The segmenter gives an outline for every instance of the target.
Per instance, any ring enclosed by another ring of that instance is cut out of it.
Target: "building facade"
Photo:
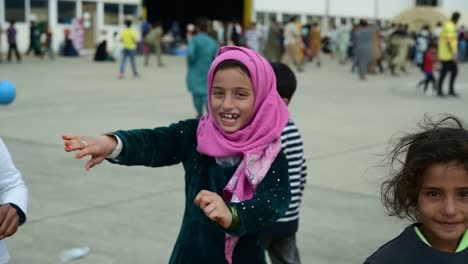
[[[26,50],[29,44],[29,24],[31,20],[37,23],[48,24],[52,30],[53,38],[53,46],[56,51],[60,44],[64,39],[64,29],[71,29],[72,25],[76,18],[82,18],[84,30],[84,49],[94,48],[97,42],[104,39],[110,40],[114,32],[121,31],[124,19],[130,19],[134,21],[134,28],[139,29],[139,23],[138,19],[141,12],[141,0],[32,0],[0,0],[0,23],[3,30],[9,25],[9,21],[14,20],[16,21],[18,47],[20,51]],[[7,49],[6,38],[3,34],[1,41],[1,47],[4,52]]]
[[[5,30],[10,20],[14,18],[16,22],[18,45],[20,51],[24,51],[29,46],[29,22],[34,21],[49,24],[53,34],[53,46],[56,51],[64,37],[64,30],[72,28],[73,21],[77,18],[83,18],[84,31],[84,48],[94,48],[97,43],[104,39],[111,40],[114,33],[122,30],[124,19],[129,18],[134,21],[134,28],[138,30],[140,22],[138,18],[145,15],[142,5],[143,0],[0,0],[0,28]],[[308,23],[314,21],[321,23],[323,30],[327,30],[330,25],[335,24],[343,18],[353,21],[363,18],[372,20],[377,19],[384,21],[388,21],[403,11],[419,5],[434,6],[450,11],[459,10],[464,14],[468,14],[468,0],[394,0],[390,1],[378,0],[280,0],[242,0],[244,7],[243,21],[245,25],[253,20],[266,25],[274,16],[278,21],[287,21],[290,16],[298,16],[303,23]],[[4,52],[7,48],[5,34],[2,34],[0,49]]]
[[[273,17],[280,21],[285,21],[292,16],[298,16],[302,23],[308,23],[314,21],[321,23],[324,30],[330,25],[337,22],[343,18],[351,21],[355,21],[362,18],[373,20],[389,21],[400,13],[408,9],[421,5],[438,7],[442,9],[450,11],[459,10],[463,13],[468,11],[468,0],[394,0],[390,1],[384,0],[355,0],[351,1],[347,0],[289,0],[285,1],[263,0],[254,0],[252,15],[252,19],[261,23],[267,23]]]

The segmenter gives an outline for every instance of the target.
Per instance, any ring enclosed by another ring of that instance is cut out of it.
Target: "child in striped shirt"
[[[287,158],[289,169],[288,168],[291,196],[291,202],[285,215],[272,225],[266,228],[262,232],[262,242],[264,247],[267,251],[272,264],[297,264],[301,263],[296,241],[296,232],[298,231],[299,219],[299,210],[302,196],[306,182],[307,170],[306,162],[304,156],[302,139],[296,126],[290,118],[281,135],[282,149]],[[294,73],[286,64],[280,63],[271,63],[277,79],[277,91],[287,106],[289,104],[296,89],[297,81]]]

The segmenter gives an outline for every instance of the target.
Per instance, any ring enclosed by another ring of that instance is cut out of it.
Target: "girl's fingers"
[[[75,151],[76,150],[80,150],[85,148],[89,145],[88,144],[83,137],[76,136],[72,136],[64,135],[62,137],[64,141],[64,150],[67,152]]]
[[[87,170],[89,170],[96,165],[100,164],[101,162],[105,160],[105,158],[103,157],[95,157],[93,158],[86,163],[85,168]]]
[[[201,195],[202,194],[198,193],[195,198],[194,201],[195,204],[199,207],[200,207],[200,203]]]
[[[217,222],[217,220],[220,220],[219,213],[217,210],[213,210],[210,214],[207,214],[207,217],[213,221]]]
[[[79,138],[79,136],[69,135],[62,135],[62,139],[65,140],[71,140]]]
[[[209,216],[216,210],[216,206],[215,203],[210,203],[210,204],[206,206],[203,210],[206,216],[207,216],[211,219],[213,219]]]
[[[93,152],[93,148],[89,147],[83,148],[79,147],[80,151],[76,153],[75,157],[79,159],[88,155],[95,155],[94,150]]]
[[[204,190],[203,190],[199,192],[196,196],[194,200],[195,204],[199,207],[200,207],[200,202],[202,198],[203,196],[204,198]]]
[[[202,209],[203,209],[215,199],[214,193],[204,190],[203,190],[199,192],[194,201],[197,206]]]
[[[202,209],[206,208],[211,202],[211,200],[209,199],[210,198],[205,196],[200,199],[199,207]]]
[[[69,152],[80,149],[80,145],[78,144],[76,140],[65,140],[64,143],[64,150],[67,152]]]

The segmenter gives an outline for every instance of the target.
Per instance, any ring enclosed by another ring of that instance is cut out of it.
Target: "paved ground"
[[[17,167],[21,170],[30,190],[29,221],[15,236],[7,240],[15,264],[43,264],[60,263],[58,256],[62,250],[73,247],[90,246],[91,254],[75,263],[87,264],[128,263],[166,263],[177,235],[183,210],[183,185],[182,168],[178,166],[156,169],[123,167],[105,164],[87,173],[84,169],[84,162],[63,151],[60,134],[94,135],[117,129],[161,126],[194,116],[190,97],[185,88],[185,59],[176,57],[166,58],[167,67],[161,69],[154,66],[140,69],[142,78],[116,80],[117,64],[93,64],[88,57],[78,59],[36,60],[31,58],[20,64],[0,64],[0,79],[10,80],[17,86],[18,98],[12,105],[0,107],[0,134],[10,149]],[[298,241],[304,263],[339,264],[360,263],[381,244],[398,234],[406,222],[388,217],[380,204],[379,185],[386,173],[378,166],[390,138],[403,130],[412,130],[424,114],[449,113],[468,119],[468,66],[461,66],[458,86],[460,99],[441,99],[423,94],[414,87],[421,75],[414,67],[409,74],[396,78],[386,75],[370,76],[368,82],[361,82],[349,72],[349,66],[338,66],[335,61],[327,61],[321,69],[309,64],[305,73],[298,74],[299,88],[290,107],[292,114],[304,137],[309,169],[308,183],[301,214],[301,223]]]

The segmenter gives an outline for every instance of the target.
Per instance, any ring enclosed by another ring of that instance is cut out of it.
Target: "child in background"
[[[382,200],[391,215],[409,219],[415,223],[406,228],[399,236],[382,246],[366,260],[365,264],[421,263],[428,264],[435,264],[450,263],[457,264],[468,263],[468,132],[456,117],[449,116],[436,123],[426,119],[421,126],[424,130],[418,133],[409,134],[401,138],[389,155],[391,179],[384,182],[382,186]]]
[[[436,62],[436,54],[437,48],[435,44],[436,43],[433,43],[429,44],[428,48],[424,53],[423,57],[424,56],[422,68],[426,78],[418,83],[418,87],[424,85],[424,92],[426,92],[429,83],[432,83],[433,91],[437,91],[436,85],[436,81],[434,75],[434,66]]]
[[[10,263],[10,256],[6,247],[5,238],[14,235],[17,231],[19,226],[25,223],[28,204],[28,191],[20,173],[15,166],[8,150],[1,138],[0,139],[0,198],[1,202],[0,209],[0,263],[5,264]]]
[[[289,115],[287,108],[276,91],[276,81],[274,71],[265,59],[250,49],[233,46],[227,46],[220,49],[208,72],[208,114],[199,119],[182,121],[167,127],[122,131],[96,137],[63,136],[66,151],[77,151],[76,158],[91,156],[85,167],[89,169],[107,159],[111,162],[124,165],[141,165],[153,167],[167,166],[182,163],[185,170],[185,210],[182,225],[169,263],[265,263],[265,256],[258,234],[264,227],[272,224],[287,212],[291,196],[288,179],[288,164],[285,156],[281,151],[281,134],[288,121]]]
[[[125,27],[121,34],[121,41],[123,46],[122,57],[120,65],[118,78],[123,80],[125,69],[127,57],[130,61],[132,71],[135,78],[139,76],[137,71],[136,64],[135,59],[136,61],[137,38],[137,33],[131,28],[132,22],[131,20],[125,20]]]
[[[297,264],[301,263],[296,241],[296,234],[299,224],[299,210],[303,192],[306,183],[307,169],[306,162],[304,156],[302,139],[297,127],[290,118],[281,135],[282,146],[282,150],[288,161],[288,170],[291,195],[291,202],[285,215],[274,224],[266,228],[262,233],[262,242],[269,255],[272,264]],[[286,64],[280,63],[271,63],[277,79],[277,90],[286,105],[289,105],[292,97],[295,92],[297,85],[295,74]]]

